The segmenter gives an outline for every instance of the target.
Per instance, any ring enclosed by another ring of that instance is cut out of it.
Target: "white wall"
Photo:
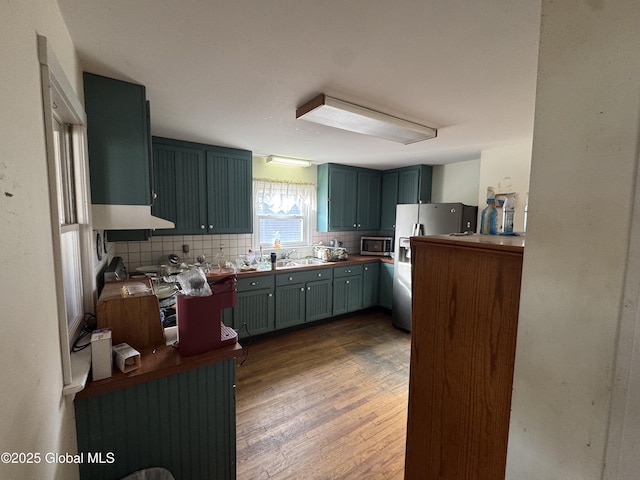
[[[525,251],[508,456],[507,477],[514,480],[601,480],[607,439],[615,356],[628,242],[632,198],[637,160],[640,105],[640,55],[636,52],[640,41],[640,3],[634,0],[590,1],[569,0],[561,2],[543,0],[528,226]]]
[[[73,87],[78,90],[81,79],[74,49],[55,0],[4,0],[0,5],[0,57],[4,66],[0,70],[0,84],[3,88],[2,108],[0,112],[0,212],[2,265],[0,298],[3,328],[0,343],[1,384],[0,403],[0,452],[74,453],[76,449],[73,403],[62,396],[63,383],[54,285],[50,282],[53,277],[52,249],[40,74],[36,35],[40,33],[48,38]],[[44,461],[36,465],[9,465],[0,463],[0,479],[73,479],[78,477],[76,466],[49,464]]]
[[[484,150],[481,152],[479,186],[477,200],[479,208],[479,214],[486,205],[487,186],[493,186],[496,194],[503,193],[516,193],[516,206],[514,216],[514,231],[521,233],[524,229],[524,210],[529,188],[531,161],[531,143],[524,143]],[[478,218],[478,226],[481,224]]]
[[[437,165],[433,167],[432,189],[432,203],[460,202],[469,205],[479,205],[481,209],[483,204],[478,204],[478,194],[480,171],[480,159],[442,165]]]

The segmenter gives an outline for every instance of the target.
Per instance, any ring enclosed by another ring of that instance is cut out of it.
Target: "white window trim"
[[[311,245],[312,233],[316,227],[316,214],[315,184],[299,183],[311,187],[312,195],[308,207],[308,212],[298,215],[307,221],[304,224],[306,229],[304,233],[303,241],[299,243],[283,245],[282,248],[303,248]],[[259,220],[261,216],[257,214],[257,209],[255,203],[258,197],[257,191],[256,182],[269,182],[279,184],[290,184],[295,182],[277,179],[270,179],[254,178],[252,187],[254,203],[253,208],[253,219],[254,231],[252,237],[252,242],[253,246],[257,247],[261,246],[260,241]],[[268,218],[270,217],[277,218],[277,216],[263,215],[262,218]],[[274,246],[267,244],[261,244],[266,248],[271,248]]]
[[[63,379],[65,387],[64,394],[72,394],[83,388],[88,372],[86,361],[89,348],[82,356],[82,366],[72,365],[71,346],[82,329],[82,322],[77,322],[69,327],[67,323],[65,303],[61,239],[61,229],[58,205],[58,187],[56,179],[56,158],[53,121],[54,117],[64,123],[71,125],[71,133],[74,152],[79,160],[75,165],[75,173],[77,221],[80,239],[80,253],[82,266],[83,300],[84,312],[94,312],[95,279],[89,266],[93,265],[92,244],[92,233],[90,211],[90,197],[88,179],[88,160],[86,136],[86,116],[83,108],[50,46],[46,37],[38,35],[38,54],[41,67],[41,78],[47,161],[49,173],[49,190],[52,237],[52,254],[54,266],[54,280],[56,287],[57,315],[59,327]],[[77,389],[78,381],[82,385]]]

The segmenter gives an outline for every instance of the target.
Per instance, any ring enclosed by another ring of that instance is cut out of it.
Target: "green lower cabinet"
[[[324,268],[320,269],[306,269],[276,274],[276,329],[288,327],[326,318],[332,316],[332,268]]]
[[[262,289],[237,293],[237,298],[236,305],[233,309],[233,327],[238,333],[240,338],[265,333],[274,330],[275,326],[274,294],[272,289]]]
[[[305,284],[292,284],[294,285],[278,286],[276,289],[276,329],[284,328],[301,324],[305,322]]]
[[[237,278],[237,295],[235,307],[223,311],[223,320],[226,325],[232,325],[241,339],[251,336],[273,331],[275,327],[275,310],[274,277],[271,273],[266,275],[255,275]],[[233,323],[227,323],[230,317]]]
[[[363,269],[363,287],[362,308],[369,308],[378,305],[379,289],[379,273],[380,265],[379,261],[364,264]]]
[[[332,280],[330,279],[306,283],[306,321],[309,322],[323,319],[332,316],[333,305],[332,302]]]
[[[74,400],[78,451],[85,459],[78,465],[80,480],[108,480],[122,478],[135,471],[153,466],[162,467],[170,471],[176,480],[199,479],[213,479],[230,480],[236,477],[235,358],[204,366],[88,398],[78,398]]]
[[[364,268],[362,264],[354,265],[334,267],[333,272],[334,279],[333,286],[333,315],[339,315],[359,310],[363,308],[363,278]]]
[[[363,275],[354,275],[352,276],[336,278],[333,283],[333,315],[339,315],[356,311],[362,309],[362,291]]]
[[[381,263],[379,282],[379,305],[390,310],[392,309],[393,297],[393,287],[394,265],[391,263]]]

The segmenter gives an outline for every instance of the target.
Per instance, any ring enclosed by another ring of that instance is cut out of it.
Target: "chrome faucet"
[[[295,249],[291,249],[286,251],[281,254],[281,258],[284,259],[291,259],[295,257],[296,251]]]

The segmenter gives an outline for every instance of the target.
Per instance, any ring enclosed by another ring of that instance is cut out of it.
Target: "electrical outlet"
[[[182,247],[182,252],[186,254],[189,253],[189,245],[187,244],[183,244]]]

